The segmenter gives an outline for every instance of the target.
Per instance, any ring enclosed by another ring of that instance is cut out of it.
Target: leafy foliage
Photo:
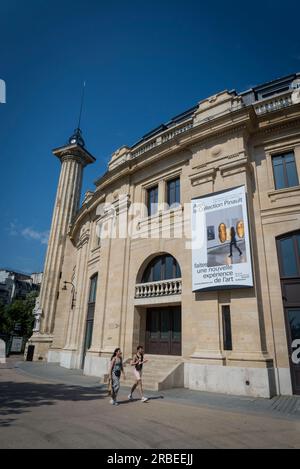
[[[32,312],[35,305],[35,300],[39,293],[39,292],[34,291],[27,294],[25,299],[18,299],[14,301],[9,305],[4,306],[0,304],[0,334],[10,334],[14,331],[16,324],[19,325],[18,335],[25,337],[30,337],[32,333],[32,330],[34,322],[34,318]]]

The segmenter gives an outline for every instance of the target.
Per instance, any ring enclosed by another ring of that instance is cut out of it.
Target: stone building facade
[[[102,377],[106,374],[110,355],[116,347],[121,346],[125,359],[131,357],[138,344],[143,344],[150,359],[145,369],[145,387],[156,389],[178,386],[207,391],[267,397],[278,394],[288,395],[300,393],[300,188],[300,74],[295,74],[258,86],[243,93],[224,91],[210,97],[146,135],[132,147],[123,147],[113,154],[106,173],[95,182],[95,191],[87,193],[80,208],[79,204],[83,167],[96,161],[87,150],[78,129],[67,145],[54,150],[54,155],[61,160],[61,172],[56,199],[39,303],[39,325],[29,341],[35,348],[34,359],[45,359],[68,368],[84,368],[84,373]],[[244,185],[247,196],[249,226],[254,287],[193,292],[192,287],[189,207],[192,199],[230,189]]]
[[[3,268],[5,269],[0,269],[0,303],[6,305],[11,303],[17,299],[24,299],[28,293],[34,291],[38,291],[40,287],[42,279],[42,273],[25,274],[21,272],[17,272],[13,270]]]

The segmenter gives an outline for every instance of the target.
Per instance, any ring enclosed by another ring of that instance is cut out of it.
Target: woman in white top
[[[117,399],[117,395],[120,387],[120,383],[121,371],[123,374],[125,379],[125,374],[123,368],[122,353],[120,348],[116,348],[111,358],[110,367],[110,374],[111,386],[112,398],[110,402],[110,403],[114,405],[118,405]]]

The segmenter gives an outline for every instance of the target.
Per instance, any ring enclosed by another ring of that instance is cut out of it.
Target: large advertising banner
[[[253,281],[249,234],[245,185],[240,187],[216,193],[208,196],[198,198],[191,200],[192,242],[192,275],[193,291],[231,288],[240,287],[253,287]]]

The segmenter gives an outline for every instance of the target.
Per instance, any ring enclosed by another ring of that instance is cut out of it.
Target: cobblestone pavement
[[[170,448],[300,448],[300,437],[299,398],[275,398],[270,400],[228,396],[177,389],[154,393],[146,393],[151,399],[146,403],[141,403],[138,399],[130,403],[127,398],[128,387],[122,386],[119,396],[120,405],[116,407],[109,404],[105,385],[100,384],[97,378],[84,376],[77,370],[66,370],[54,364],[20,362],[12,357],[7,364],[0,366],[0,448]]]

